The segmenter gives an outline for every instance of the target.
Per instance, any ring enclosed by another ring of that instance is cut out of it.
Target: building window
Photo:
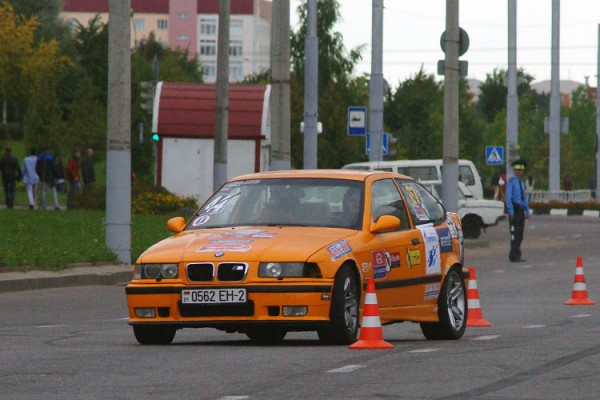
[[[229,69],[229,80],[235,82],[235,81],[239,81],[243,79],[243,69],[241,64],[233,63],[231,63]]]
[[[243,48],[242,41],[230,41],[229,50],[229,55],[232,56],[243,56]]]
[[[187,19],[188,15],[187,12],[182,12],[178,13],[178,19]]]
[[[243,21],[239,20],[231,20],[230,23],[230,36],[243,36]]]
[[[216,55],[216,41],[214,40],[201,40],[200,43],[200,53],[201,55],[212,56]]]
[[[157,29],[160,30],[167,30],[168,28],[168,20],[162,19],[158,19],[157,22]]]
[[[184,34],[178,34],[177,39],[180,40],[188,40],[188,35]]]
[[[201,19],[200,22],[200,31],[201,35],[216,35],[217,33],[217,23],[216,19]]]
[[[214,64],[206,64],[202,66],[204,80],[207,81],[214,81],[216,78],[216,65]]]
[[[144,19],[136,19],[134,20],[135,26],[136,31],[141,31],[145,29],[145,23]]]

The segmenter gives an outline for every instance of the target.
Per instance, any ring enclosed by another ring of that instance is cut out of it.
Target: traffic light
[[[152,137],[152,141],[154,142],[158,142],[160,139],[160,135],[157,133],[153,133]]]
[[[153,112],[155,89],[154,82],[149,81],[145,81],[140,83],[141,88],[140,95],[142,101],[140,105],[142,109],[150,114],[154,113]]]

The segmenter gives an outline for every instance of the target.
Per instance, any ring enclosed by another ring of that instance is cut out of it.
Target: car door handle
[[[415,238],[412,239],[412,244],[414,245],[418,245],[420,243],[419,239]]]

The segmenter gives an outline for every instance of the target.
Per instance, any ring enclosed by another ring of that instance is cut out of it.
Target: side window
[[[436,223],[445,220],[445,210],[439,201],[428,191],[422,186],[416,182],[408,180],[397,180],[405,197],[408,205],[408,208],[416,225],[426,224],[431,222]]]
[[[475,180],[471,169],[469,165],[462,165],[464,166],[459,166],[459,172],[460,178],[459,180],[463,182],[466,185],[473,185],[475,184]]]
[[[390,179],[382,179],[384,180],[375,181],[371,187],[371,212],[373,220],[376,221],[381,215],[392,215],[398,217],[400,220],[400,229],[408,229],[410,225],[409,222],[405,204],[394,182]]]

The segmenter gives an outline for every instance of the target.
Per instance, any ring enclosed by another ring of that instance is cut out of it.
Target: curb
[[[131,273],[132,267],[128,265],[110,265],[108,266],[97,266],[77,267],[56,272],[46,271],[12,272],[0,273],[0,293],[9,292],[52,288],[97,285],[115,285],[129,282],[131,278]]]

